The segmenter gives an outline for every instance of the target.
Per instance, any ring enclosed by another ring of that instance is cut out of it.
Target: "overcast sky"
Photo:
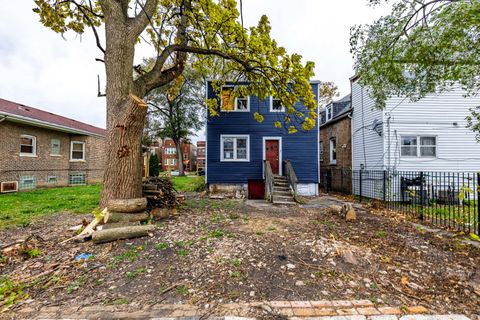
[[[32,0],[12,1],[3,0],[0,15],[0,97],[9,100],[45,110],[105,128],[105,98],[97,98],[97,74],[104,80],[104,66],[95,60],[100,54],[89,31],[81,37],[74,34],[67,34],[64,38],[41,25],[37,15],[30,10],[35,6]],[[265,14],[269,17],[272,27],[272,37],[290,53],[295,52],[301,54],[304,58],[315,62],[315,79],[326,81],[333,81],[338,85],[341,95],[348,94],[350,89],[348,78],[353,75],[352,60],[349,50],[349,37],[350,27],[356,24],[370,23],[382,15],[386,14],[386,8],[370,8],[365,0],[243,0],[244,26],[256,25],[261,15]],[[137,60],[142,59],[141,54],[137,54]]]

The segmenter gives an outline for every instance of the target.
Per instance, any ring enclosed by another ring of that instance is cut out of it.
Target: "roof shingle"
[[[97,127],[52,113],[28,106],[3,99],[0,98],[0,114],[15,116],[48,123],[54,126],[62,127],[95,135],[106,136],[106,130],[101,128]]]

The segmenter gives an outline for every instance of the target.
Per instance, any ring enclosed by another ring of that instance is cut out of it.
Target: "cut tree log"
[[[104,243],[117,240],[124,239],[136,238],[146,236],[150,233],[154,231],[156,227],[153,225],[147,225],[143,226],[136,226],[117,228],[97,231],[92,234],[92,241],[97,244]]]
[[[147,198],[134,198],[132,199],[110,199],[107,204],[108,211],[116,212],[120,212],[135,213],[144,211],[147,207]]]
[[[108,223],[125,222],[130,222],[145,221],[149,219],[149,215],[148,213],[144,211],[144,212],[135,213],[121,212],[109,212],[109,216]]]

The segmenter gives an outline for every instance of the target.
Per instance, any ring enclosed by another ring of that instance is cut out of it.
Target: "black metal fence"
[[[479,222],[480,212],[480,188],[479,184],[480,178],[480,173],[464,172],[436,172],[414,171],[383,171],[361,170],[332,169],[322,174],[322,185],[326,191],[334,191],[357,196],[360,201],[370,201],[375,199],[383,203],[387,208],[413,215],[424,221],[428,221],[434,224],[467,233],[480,234],[480,226]]]

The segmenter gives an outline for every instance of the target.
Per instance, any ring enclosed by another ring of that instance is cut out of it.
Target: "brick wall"
[[[7,121],[3,121],[0,125],[0,135],[1,139],[0,148],[0,182],[7,181],[20,181],[20,176],[32,176],[36,178],[36,187],[43,187],[64,186],[69,184],[69,174],[82,173],[86,174],[86,183],[102,182],[105,155],[104,146],[104,138],[90,136],[76,135]],[[36,154],[33,156],[24,156],[20,155],[20,135],[30,135],[36,137]],[[85,161],[74,162],[70,161],[70,149],[71,141],[81,141],[85,142]],[[51,145],[51,139],[58,139],[60,142],[60,155],[51,155],[52,148]],[[56,182],[49,181],[47,177],[56,177]]]
[[[342,173],[345,179],[341,179],[342,172],[350,172],[352,163],[351,152],[351,120],[348,116],[341,119],[330,124],[326,124],[320,128],[320,141],[323,145],[323,154],[320,159],[321,184],[324,184],[325,178],[327,174],[333,174],[332,181],[333,185],[332,188],[340,189],[341,188],[346,189],[351,188],[351,180],[345,175],[348,173]],[[336,139],[336,164],[330,164],[330,141],[332,138]],[[343,186],[337,185],[338,184],[343,184]]]
[[[176,146],[172,139],[165,139],[162,144],[161,153],[162,162],[161,164],[163,172],[168,170],[168,165],[164,163],[167,159],[171,164],[170,159],[175,159],[175,165],[170,165],[170,170],[178,170],[178,157],[176,153]],[[186,143],[182,143],[182,160],[184,164],[184,170],[188,171],[192,171],[196,170],[196,150],[193,150],[193,145]],[[167,148],[175,148],[175,154],[167,154],[166,151]]]

